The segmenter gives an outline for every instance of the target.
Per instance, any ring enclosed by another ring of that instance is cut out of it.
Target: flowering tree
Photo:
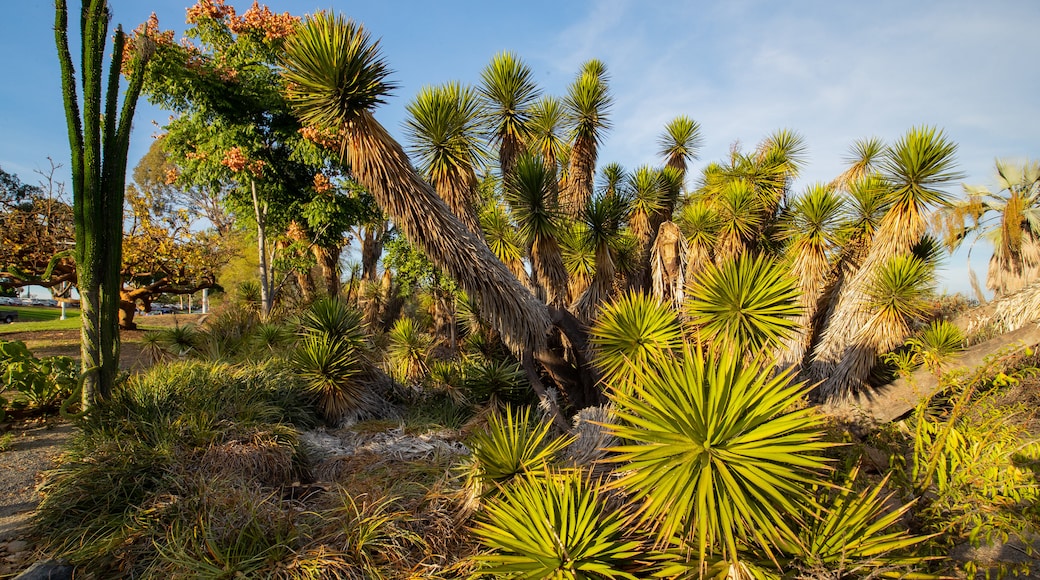
[[[278,284],[272,268],[279,249],[295,248],[280,255],[294,255],[303,267],[298,269],[298,280],[305,299],[313,286],[307,264],[318,263],[324,276],[326,293],[337,294],[339,281],[338,260],[347,230],[371,211],[369,198],[352,185],[331,162],[328,152],[314,143],[326,137],[302,127],[285,104],[277,63],[284,40],[293,32],[299,19],[287,13],[277,14],[257,3],[241,14],[221,0],[200,0],[186,11],[189,28],[183,41],[161,46],[144,87],[150,100],[178,113],[165,128],[163,147],[177,168],[176,183],[184,187],[194,186],[226,191],[224,202],[238,221],[256,227],[262,311],[269,314]]]

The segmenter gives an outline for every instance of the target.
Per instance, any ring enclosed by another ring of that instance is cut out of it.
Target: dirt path
[[[40,473],[53,466],[75,430],[71,424],[54,418],[46,418],[4,423],[0,427],[0,432],[12,434],[8,449],[0,452],[0,579],[24,570],[32,561],[33,549],[25,534],[28,521],[39,501],[35,488],[40,482]]]

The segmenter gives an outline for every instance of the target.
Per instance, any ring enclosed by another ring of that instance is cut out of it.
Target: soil
[[[0,425],[0,434],[12,436],[6,450],[0,452],[0,579],[16,574],[30,565],[35,556],[31,539],[27,535],[28,522],[39,501],[37,487],[41,481],[41,473],[55,466],[57,460],[75,430],[68,422],[54,418],[39,418],[9,421]]]

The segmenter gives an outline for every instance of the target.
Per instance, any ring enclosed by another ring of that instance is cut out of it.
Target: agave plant
[[[590,330],[590,341],[596,353],[594,363],[602,370],[606,384],[615,389],[627,388],[637,370],[650,364],[678,353],[683,343],[682,329],[675,312],[660,301],[641,293],[630,293],[604,308]]]
[[[497,578],[550,578],[562,580],[598,579],[618,579],[637,580],[635,573],[646,572],[642,542],[631,538],[625,514],[605,507],[602,487],[579,471],[555,474],[546,470],[537,477],[524,477],[502,492],[501,496],[489,502],[473,530],[483,544],[495,551],[473,558],[482,566],[479,572]]]
[[[611,486],[625,490],[637,504],[641,522],[654,527],[662,543],[678,538],[693,547],[699,562],[704,563],[714,555],[735,564],[739,561],[739,546],[755,544],[769,551],[798,537],[789,522],[796,521],[811,499],[808,485],[819,480],[827,461],[818,454],[831,444],[821,441],[824,420],[811,408],[792,409],[791,404],[805,395],[804,384],[792,382],[790,372],[773,373],[768,362],[760,357],[750,360],[731,350],[721,352],[687,347],[678,358],[661,357],[647,366],[633,369],[633,391],[617,391],[610,395],[619,421],[608,428],[627,444],[612,449],[620,476]]]
[[[781,265],[761,256],[757,258],[742,256],[737,259],[710,266],[702,271],[689,291],[686,309],[690,322],[698,328],[702,338],[739,352],[757,352],[762,349],[774,348],[793,332],[799,312],[797,281]]]
[[[502,410],[493,412],[489,415],[486,429],[475,434],[469,442],[472,453],[472,483],[483,492],[490,493],[500,489],[519,475],[542,472],[545,466],[554,463],[559,455],[573,440],[569,437],[553,438],[550,432],[552,424],[547,421],[538,421],[533,418],[529,407],[515,409],[508,405]]]

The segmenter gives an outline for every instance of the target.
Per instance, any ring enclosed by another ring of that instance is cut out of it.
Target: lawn
[[[2,306],[0,310],[12,310],[17,312],[19,317],[17,321],[11,324],[0,324],[0,334],[19,332],[43,331],[76,329],[80,327],[80,310],[70,308],[66,310],[67,320],[60,321],[61,309],[49,307],[32,307]]]

